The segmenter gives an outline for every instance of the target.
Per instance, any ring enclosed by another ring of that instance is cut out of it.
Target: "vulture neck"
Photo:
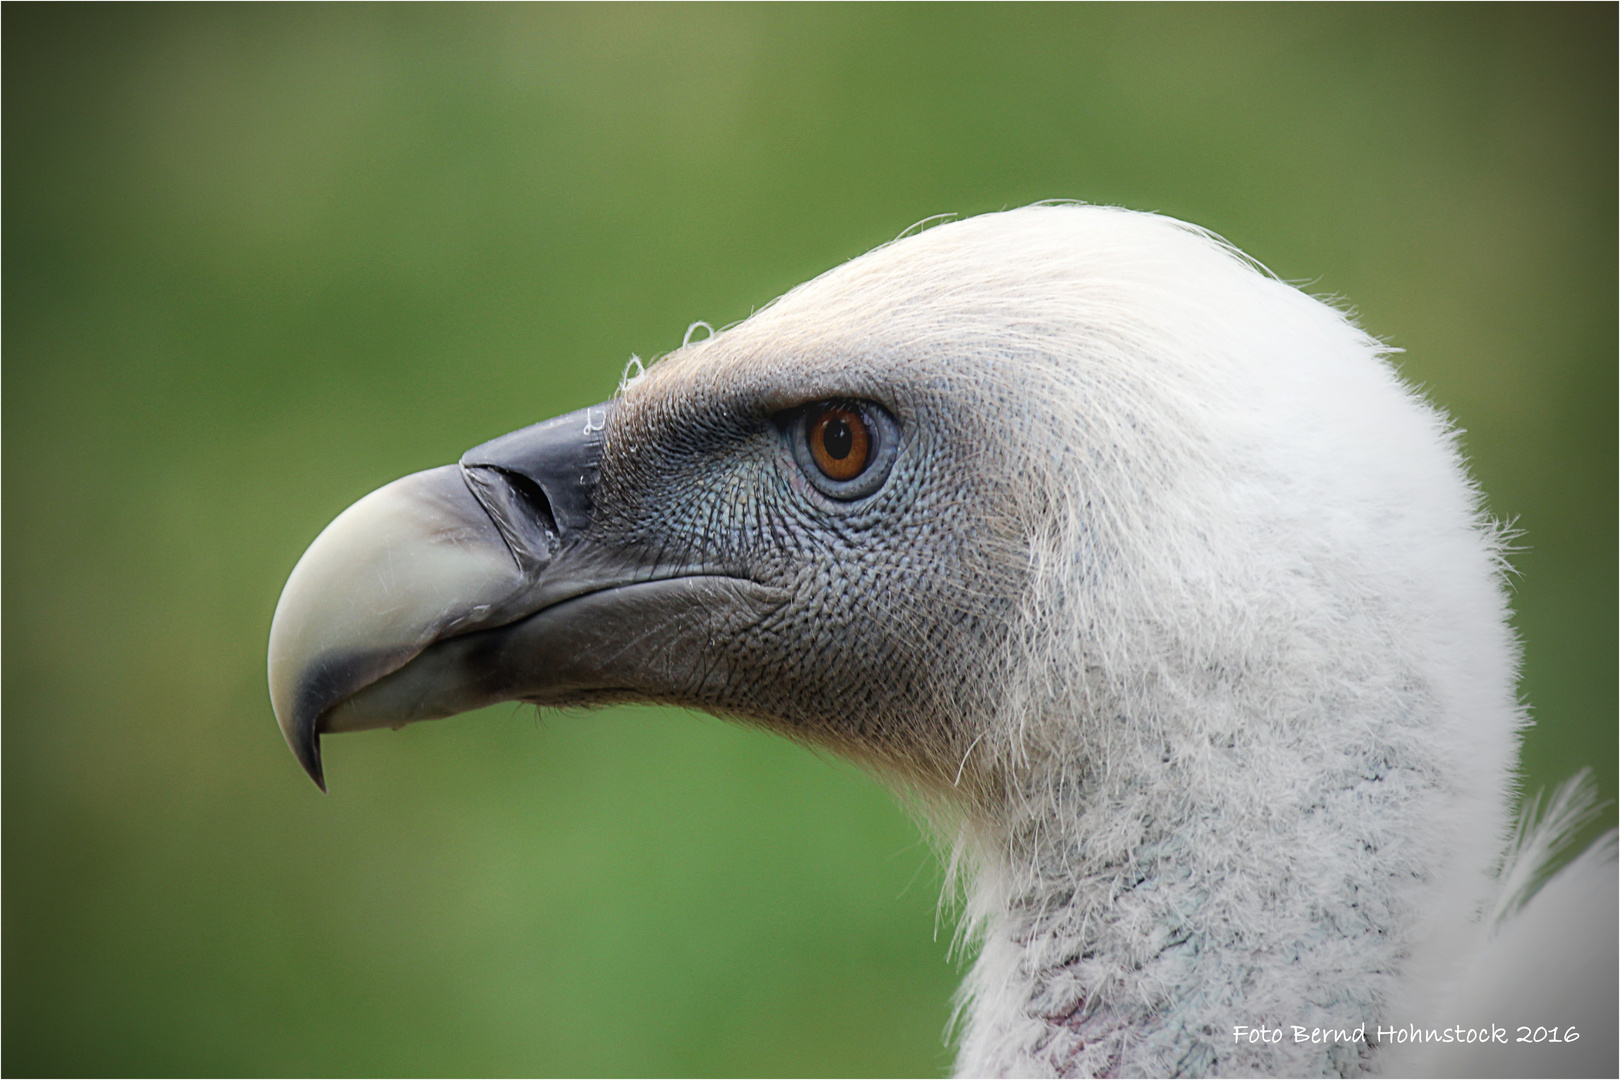
[[[983,947],[962,992],[963,1040],[958,1069],[961,1075],[1350,1075],[1374,1069],[1376,1051],[1356,1035],[1400,1005],[1401,981],[1465,933],[1484,883],[1444,869],[1447,859],[1422,837],[1425,814],[1436,814],[1436,836],[1448,834],[1437,770],[1377,717],[1390,717],[1350,686],[1315,726],[1257,704],[1276,700],[1276,688],[1217,674],[1198,680],[1161,678],[1154,692],[1073,713],[1054,722],[1070,736],[1067,747],[1024,762],[998,822],[969,828],[960,856],[974,874],[967,911]],[[1347,715],[1367,721],[1356,740],[1328,737]],[[1279,1041],[1248,1043],[1235,1025],[1285,1032]],[[1293,1041],[1294,1026],[1345,1034],[1315,1043]],[[1455,903],[1435,905],[1436,886]]]

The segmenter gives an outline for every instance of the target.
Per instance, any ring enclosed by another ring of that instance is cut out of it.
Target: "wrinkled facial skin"
[[[685,565],[763,585],[773,598],[740,626],[735,605],[700,612],[680,634],[700,661],[682,677],[638,694],[590,694],[592,700],[654,699],[744,718],[805,741],[949,782],[975,732],[966,731],[967,717],[983,716],[994,684],[990,673],[1012,614],[1019,566],[983,523],[990,493],[977,479],[986,474],[957,440],[959,423],[893,372],[881,379],[882,394],[841,375],[835,362],[823,376],[791,388],[743,378],[686,381],[675,366],[628,388],[606,433],[591,539],[599,547],[638,551],[659,566]],[[828,401],[867,402],[888,412],[899,444],[888,477],[874,493],[846,501],[824,495],[792,452],[793,425],[802,424],[803,408]]]

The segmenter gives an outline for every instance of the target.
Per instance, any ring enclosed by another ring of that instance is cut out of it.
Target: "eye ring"
[[[800,473],[821,493],[837,501],[850,501],[865,497],[883,487],[899,449],[899,426],[886,409],[871,402],[844,400],[814,402],[788,413],[785,426]]]

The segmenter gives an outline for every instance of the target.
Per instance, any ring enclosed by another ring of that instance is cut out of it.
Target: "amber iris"
[[[863,417],[854,410],[836,406],[829,406],[812,415],[809,433],[809,444],[814,461],[823,474],[835,481],[847,481],[859,476],[865,469],[870,458],[871,444],[870,433]]]

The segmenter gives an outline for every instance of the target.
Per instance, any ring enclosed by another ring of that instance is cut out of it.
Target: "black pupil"
[[[853,447],[853,434],[847,422],[841,418],[835,418],[827,423],[823,431],[824,446],[829,456],[836,460],[842,460],[848,456]]]

